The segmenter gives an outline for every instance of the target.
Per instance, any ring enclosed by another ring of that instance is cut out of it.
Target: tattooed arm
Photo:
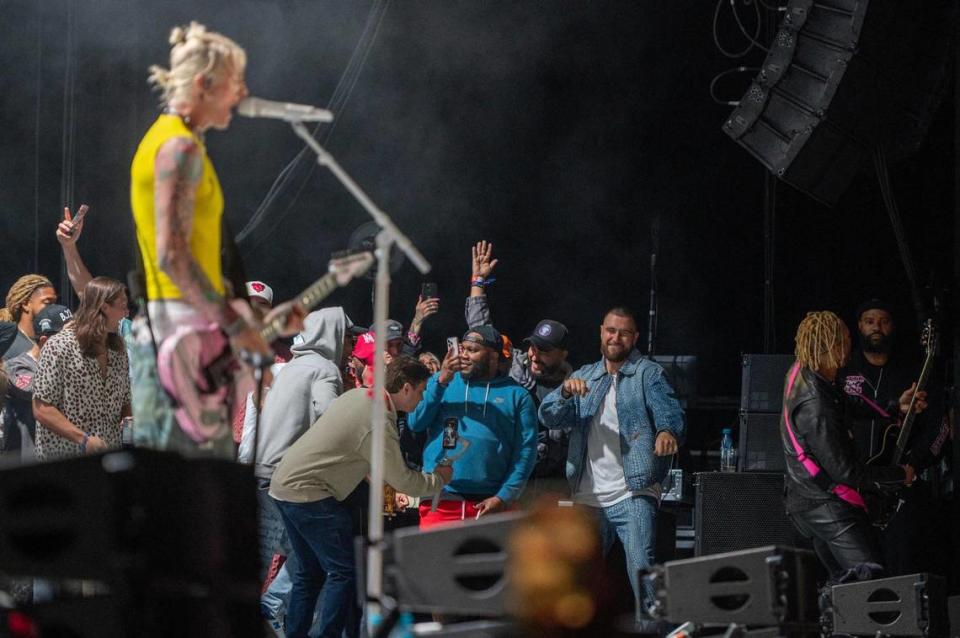
[[[223,327],[234,339],[234,345],[266,352],[266,345],[251,326],[238,322],[238,315],[217,291],[190,252],[189,243],[194,219],[196,190],[203,171],[203,162],[201,152],[195,141],[184,136],[169,139],[159,150],[155,162],[155,186],[156,244],[159,266],[180,290],[184,299],[207,320]]]

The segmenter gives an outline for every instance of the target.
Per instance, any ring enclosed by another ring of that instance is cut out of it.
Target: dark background
[[[496,324],[518,343],[541,317],[562,320],[572,331],[571,360],[575,366],[597,359],[597,330],[604,307],[623,301],[636,309],[644,334],[650,282],[651,224],[660,216],[658,353],[699,355],[702,395],[736,395],[740,384],[739,354],[763,351],[763,168],[718,128],[733,107],[715,104],[707,90],[714,75],[738,64],[758,65],[761,53],[733,62],[720,55],[713,41],[714,3],[669,0],[583,2],[238,0],[205,2],[121,0],[0,0],[0,115],[4,140],[0,152],[0,291],[25,272],[41,271],[67,291],[54,232],[63,204],[92,206],[79,248],[92,272],[122,278],[132,264],[133,237],[128,198],[129,164],[139,139],[158,113],[158,98],[145,83],[149,64],[167,64],[169,29],[193,18],[237,40],[248,52],[247,84],[256,96],[327,106],[335,95],[336,127],[322,130],[321,139],[348,172],[418,245],[435,269],[424,279],[408,262],[395,274],[390,315],[408,323],[422,280],[439,282],[442,314],[425,324],[426,346],[439,352],[446,335],[463,333],[462,304],[468,289],[470,244],[491,239],[501,261],[490,293]],[[878,294],[894,301],[905,337],[916,334],[905,277],[874,176],[866,172],[832,210],[780,183],[775,246],[775,352],[790,352],[796,325],[808,309],[833,309],[849,319],[860,300]],[[308,158],[295,167],[287,187],[267,210],[264,223],[240,244],[248,276],[266,280],[283,300],[321,275],[331,252],[341,249],[367,216],[325,169],[314,168]],[[953,248],[954,104],[951,86],[919,154],[891,166],[894,188],[924,285],[944,286],[950,276]],[[236,119],[228,132],[211,132],[206,140],[227,197],[227,219],[235,231],[247,224],[278,174],[303,147],[289,129],[277,121]],[[371,321],[371,282],[363,280],[333,296],[359,324]],[[716,88],[723,99],[738,100],[753,74],[727,76]],[[730,49],[743,47],[724,1],[717,32]],[[363,65],[336,92],[352,57]],[[374,37],[363,51],[356,50],[365,26]]]

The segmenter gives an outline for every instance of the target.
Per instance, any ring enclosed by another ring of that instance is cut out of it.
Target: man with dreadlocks
[[[57,293],[50,280],[41,275],[29,274],[21,277],[12,285],[6,296],[6,307],[0,310],[0,321],[9,321],[16,324],[18,331],[13,342],[3,354],[3,360],[6,361],[29,351],[33,348],[35,335],[34,330],[34,316],[47,305],[57,301]]]
[[[786,509],[794,525],[802,535],[812,540],[817,555],[829,572],[832,581],[839,581],[852,575],[859,579],[874,577],[883,570],[861,491],[886,485],[911,484],[915,474],[912,466],[875,467],[863,465],[858,459],[848,427],[844,420],[844,398],[835,385],[838,370],[848,361],[851,348],[850,333],[843,321],[831,311],[808,312],[799,326],[795,339],[796,361],[787,373],[780,429],[786,460]],[[913,393],[912,388],[900,396],[901,409],[905,410]],[[919,407],[925,408],[925,402],[918,396]]]

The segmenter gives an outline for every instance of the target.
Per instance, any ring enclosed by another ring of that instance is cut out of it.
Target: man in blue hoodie
[[[428,381],[423,400],[415,411],[408,415],[408,428],[414,432],[427,431],[427,441],[423,456],[423,470],[429,474],[438,464],[452,461],[453,478],[439,496],[436,505],[431,498],[421,502],[421,529],[452,521],[471,520],[506,509],[518,499],[536,462],[537,414],[530,394],[508,376],[499,374],[499,354],[502,347],[501,336],[491,325],[472,327],[463,337],[459,353],[448,352],[439,371]]]

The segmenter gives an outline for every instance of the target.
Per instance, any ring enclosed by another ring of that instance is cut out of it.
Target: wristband
[[[89,435],[88,434],[84,432],[83,435],[82,439],[80,443],[80,447],[81,453],[86,453],[86,447],[89,439]]]
[[[410,344],[415,346],[421,342],[421,336],[411,330],[407,332],[407,339]]]
[[[476,287],[484,288],[490,285],[496,281],[496,277],[492,277],[487,279],[478,276],[471,279],[471,286]]]

